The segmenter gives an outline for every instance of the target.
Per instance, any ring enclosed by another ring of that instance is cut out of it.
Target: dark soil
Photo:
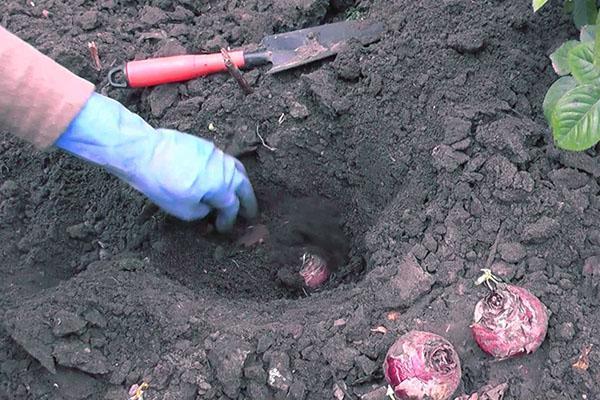
[[[253,224],[264,224],[270,232],[263,244],[247,247],[238,242],[249,226],[242,220],[231,237],[215,235],[209,221],[184,224],[156,210],[144,197],[106,173],[56,151],[40,152],[4,133],[0,147],[0,314],[0,397],[10,399],[125,399],[132,383],[150,382],[147,399],[332,399],[344,387],[346,399],[385,399],[381,366],[388,347],[398,335],[415,328],[444,335],[457,349],[464,369],[458,394],[473,392],[488,384],[509,383],[505,399],[600,399],[600,231],[599,162],[595,152],[565,153],[554,148],[540,108],[546,88],[555,80],[547,55],[576,32],[556,1],[534,16],[529,1],[409,0],[258,0],[34,1],[0,0],[0,23],[70,69],[97,84],[97,90],[120,101],[158,127],[173,128],[210,138],[233,154],[242,154],[260,200],[261,216]],[[263,35],[349,18],[363,17],[384,22],[387,29],[383,39],[369,45],[353,42],[335,58],[272,77],[263,69],[245,73],[255,92],[247,97],[228,74],[145,90],[118,90],[107,87],[106,73],[113,65],[136,58],[213,50],[255,44]],[[498,236],[498,249],[491,268],[514,283],[530,288],[552,311],[547,339],[535,354],[498,363],[479,351],[468,328],[476,302],[485,290],[473,285]],[[288,278],[299,269],[304,252],[317,252],[338,268],[323,289],[311,292],[296,288]],[[86,44],[93,39],[98,47],[103,71],[95,71]],[[584,348],[592,345],[587,372],[571,367]],[[257,131],[275,151],[262,146]]]

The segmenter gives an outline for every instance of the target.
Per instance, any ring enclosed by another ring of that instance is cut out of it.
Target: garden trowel
[[[228,53],[231,61],[237,68],[248,69],[269,63],[273,66],[267,73],[276,73],[329,57],[338,53],[342,46],[352,38],[366,44],[376,41],[384,30],[383,23],[369,23],[365,21],[343,21],[264,37],[259,46],[252,50],[233,50]],[[215,54],[185,55],[132,61],[111,70],[108,77],[110,85],[117,87],[144,87],[188,80],[227,70],[223,53]]]

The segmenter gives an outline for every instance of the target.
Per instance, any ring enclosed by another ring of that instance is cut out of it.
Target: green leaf
[[[595,85],[582,85],[572,89],[559,99],[555,106],[551,119],[551,124],[556,145],[560,148],[575,151],[580,151],[588,149],[600,141],[600,87]]]
[[[534,12],[537,12],[542,6],[546,4],[548,0],[533,0],[533,2],[532,3]]]
[[[557,74],[561,76],[569,74],[571,71],[568,61],[568,55],[571,49],[572,49],[581,43],[575,40],[571,40],[564,43],[556,50],[550,55],[550,60],[551,58],[553,68]]]
[[[600,83],[600,67],[595,66],[593,62],[594,60],[593,50],[594,42],[586,42],[578,45],[571,49],[567,57],[570,70],[571,73],[579,83],[585,84],[592,83]]]
[[[563,97],[565,93],[577,86],[577,82],[573,77],[569,76],[565,76],[560,78],[555,82],[551,85],[547,92],[543,102],[543,111],[548,123],[551,123],[551,117],[554,111],[556,105],[559,99]]]
[[[596,34],[598,30],[596,25],[586,25],[581,28],[580,35],[580,41],[583,42],[592,42],[595,40]]]
[[[573,0],[565,0],[563,9],[566,14],[571,14],[573,11]]]
[[[596,0],[573,0],[573,19],[576,26],[579,30],[583,26],[589,24],[595,24],[598,12],[596,4]]]
[[[594,42],[594,64],[596,67],[600,67],[600,30],[596,30],[596,34]],[[597,19],[596,24],[597,25],[599,21]]]

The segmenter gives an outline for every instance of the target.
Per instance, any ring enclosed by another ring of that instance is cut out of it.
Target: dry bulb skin
[[[501,283],[497,283],[491,288],[491,292],[484,298],[477,303],[474,314],[474,322],[471,327],[473,335],[480,348],[487,353],[499,359],[504,359],[519,355],[532,353],[541,345],[546,335],[548,323],[548,312],[543,303],[529,291],[520,287]]]
[[[459,357],[450,342],[438,335],[429,332],[417,331],[411,331],[400,337],[389,349],[383,366],[386,379],[391,386],[398,400],[444,400],[449,399],[459,385],[461,378],[461,369]]]
[[[330,275],[330,272],[327,263],[324,259],[317,255],[305,253],[302,258],[302,269],[300,270],[300,274],[304,280],[306,286],[312,289],[316,289],[317,288],[326,282]]]

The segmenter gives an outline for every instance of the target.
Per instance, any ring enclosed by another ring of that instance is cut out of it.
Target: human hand
[[[139,116],[129,111],[120,103],[98,94],[93,94],[82,110],[56,142],[56,146],[85,160],[104,167],[134,187],[167,212],[184,220],[193,220],[203,218],[213,209],[217,210],[216,229],[223,233],[231,229],[239,212],[247,218],[253,218],[257,212],[257,201],[243,165],[238,160],[216,148],[212,142],[174,130],[154,129]]]

